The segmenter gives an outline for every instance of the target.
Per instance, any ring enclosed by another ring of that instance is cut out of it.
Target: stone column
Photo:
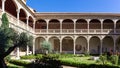
[[[58,20],[60,21],[60,32],[62,35],[62,25],[63,19]]]
[[[62,38],[60,38],[60,53],[62,53]]]
[[[5,1],[7,0],[2,0],[2,12],[5,13]]]
[[[19,8],[15,11],[17,11],[17,23],[19,26],[19,17],[20,9]]]
[[[89,40],[90,40],[88,36],[87,41],[87,45],[88,43],[87,49],[87,53],[90,53],[89,46]]]
[[[114,33],[116,33],[116,24],[117,20],[114,20]]]
[[[103,19],[100,20],[101,24],[101,35],[103,32]]]
[[[33,24],[33,30],[35,34],[35,20]]]
[[[35,54],[35,37],[33,40],[33,52],[31,53]]]
[[[73,42],[74,46],[73,49],[74,47],[73,51],[74,49],[74,56],[76,53],[76,49],[75,38],[73,41],[75,42]]]
[[[74,24],[74,33],[76,33],[76,21],[78,20],[74,19],[73,18]]]
[[[89,25],[90,19],[87,19],[87,23],[88,27],[87,25],[88,31],[88,35],[90,31],[89,30]]]
[[[19,47],[17,47],[17,55],[16,59],[20,59],[20,54]]]
[[[47,27],[47,35],[49,31],[49,19],[46,19]]]
[[[29,17],[28,16],[26,17],[27,21],[26,19],[27,27],[28,32],[29,31],[29,27],[28,29],[29,25]]]
[[[102,56],[102,45],[103,41],[104,40],[100,39],[100,53]]]

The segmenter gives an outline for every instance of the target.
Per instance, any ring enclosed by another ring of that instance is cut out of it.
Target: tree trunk
[[[4,58],[0,58],[0,68],[7,68],[7,66],[5,62]]]

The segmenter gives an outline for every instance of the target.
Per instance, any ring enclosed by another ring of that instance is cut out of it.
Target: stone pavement
[[[65,66],[63,64],[63,68],[77,68],[77,67]]]

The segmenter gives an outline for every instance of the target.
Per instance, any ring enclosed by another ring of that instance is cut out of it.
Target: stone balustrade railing
[[[118,33],[118,31],[120,35],[120,30],[116,30],[116,31],[115,33],[113,29],[101,29],[103,30],[99,29],[88,29],[90,30],[86,29],[74,29],[76,30],[72,29],[62,29],[62,33],[60,29],[48,29],[48,31],[47,33],[47,29],[35,29],[35,33],[38,34],[111,34]]]

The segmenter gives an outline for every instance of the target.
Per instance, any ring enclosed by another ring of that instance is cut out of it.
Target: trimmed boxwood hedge
[[[9,64],[10,63],[21,66],[27,66],[31,63],[29,62],[28,62],[20,60],[9,60]]]

